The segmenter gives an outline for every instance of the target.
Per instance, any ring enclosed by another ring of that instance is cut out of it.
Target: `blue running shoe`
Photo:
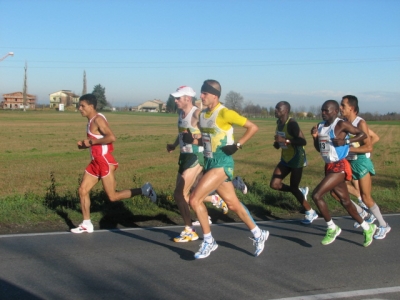
[[[318,218],[318,215],[315,210],[310,210],[312,211],[306,211],[305,214],[305,218],[302,220],[301,221],[302,224],[307,224],[307,225],[312,223],[314,220]]]
[[[391,228],[388,223],[386,223],[386,227],[380,226],[378,228],[377,233],[378,234],[374,235],[374,239],[384,239],[387,233],[389,233],[391,230]]]
[[[307,196],[309,192],[309,188],[307,187],[303,187],[305,188],[300,187],[299,189],[302,193],[304,195],[304,199],[307,201]]]
[[[211,243],[207,243],[206,241],[203,241],[198,252],[196,252],[194,256],[196,258],[194,259],[199,259],[208,257],[212,251],[216,250],[218,247],[218,245],[214,239],[213,240]]]
[[[269,231],[261,230],[261,236],[258,238],[251,238],[249,239],[253,240],[253,245],[254,245],[256,249],[254,255],[255,256],[257,257],[258,256],[263,252],[264,248],[264,244],[267,239],[268,239],[269,235]]]
[[[363,214],[360,214],[361,217],[364,218],[365,221],[369,224],[373,224],[376,219],[376,218],[371,212],[368,216],[364,210]],[[354,223],[354,228],[359,228],[361,225],[357,222]]]

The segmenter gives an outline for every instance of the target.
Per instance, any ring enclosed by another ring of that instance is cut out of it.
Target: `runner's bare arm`
[[[94,140],[91,140],[91,143],[89,143],[89,139],[85,139],[84,142],[85,146],[90,147],[91,145],[102,144],[108,144],[112,143],[116,141],[116,138],[109,126],[107,121],[103,118],[101,117],[97,117],[92,121],[90,131],[95,134],[100,134],[104,136],[103,138]]]
[[[350,133],[354,135],[354,137],[350,138],[350,143],[359,142],[360,142],[367,138],[367,136],[363,131],[358,128],[353,126],[350,122],[341,120],[343,121],[338,122],[335,128],[335,134],[336,138],[332,139],[333,144],[336,146],[342,146],[346,144],[346,140],[345,138],[348,133]]]
[[[350,151],[354,153],[365,153],[372,152],[373,148],[370,136],[369,135],[365,135],[368,136],[361,142],[359,147],[350,147]],[[358,126],[357,127],[365,133],[370,131],[369,130],[369,129],[366,122],[363,120],[361,120],[358,124]]]

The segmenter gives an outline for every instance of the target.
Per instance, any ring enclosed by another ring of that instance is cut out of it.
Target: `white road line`
[[[104,229],[96,230],[92,233],[89,234],[105,232],[124,231],[150,230],[174,228],[180,228],[184,225],[172,225],[168,226],[148,227],[123,228],[117,229]],[[0,239],[2,238],[21,237],[38,236],[55,235],[74,234],[68,231],[63,232],[52,232],[34,233],[8,234],[0,235]],[[300,219],[295,219],[293,220],[278,220],[260,221],[256,221],[257,224],[278,223],[285,223],[298,222]],[[243,222],[233,222],[231,223],[214,223],[210,226],[228,226],[243,225]],[[345,216],[341,217],[331,217],[336,220],[339,219],[351,219],[351,216]],[[388,214],[382,215],[385,217],[396,216],[400,216],[400,214],[396,213],[394,214]],[[80,233],[84,235],[89,233]]]
[[[274,299],[271,300],[314,300],[333,299],[348,298],[362,296],[367,296],[380,294],[384,294],[400,292],[400,286],[395,286],[397,287],[381,288],[372,289],[364,290],[351,291],[345,292],[341,292],[325,294],[310,295],[293,297]]]

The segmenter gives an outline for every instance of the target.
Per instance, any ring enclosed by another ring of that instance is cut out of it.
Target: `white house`
[[[76,108],[78,107],[79,100],[79,96],[75,94],[69,90],[60,90],[60,91],[53,93],[49,95],[50,103],[50,108],[59,108],[59,104],[64,104],[64,107],[67,107],[72,106]]]
[[[148,112],[165,112],[166,108],[166,104],[163,101],[156,99],[152,100],[150,100],[143,103],[139,105],[137,110],[139,111]]]

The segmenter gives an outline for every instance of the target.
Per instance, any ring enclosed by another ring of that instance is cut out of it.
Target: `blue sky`
[[[147,100],[156,99],[167,100],[170,93],[183,84],[192,86],[198,94],[203,81],[207,79],[217,79],[222,85],[222,101],[229,91],[239,92],[245,101],[269,107],[282,100],[289,101],[293,107],[309,109],[310,106],[319,106],[327,99],[340,100],[343,95],[352,94],[359,98],[361,111],[375,113],[400,112],[400,0],[358,1],[312,1],[202,0],[150,0],[144,1],[112,0],[60,0],[10,1],[2,0],[0,4],[1,9],[0,28],[0,58],[11,51],[15,54],[0,61],[0,94],[22,91],[25,61],[28,66],[28,93],[37,95],[39,103],[48,103],[49,94],[62,89],[71,90],[80,96],[83,86],[83,72],[86,72],[88,93],[99,83],[105,88],[107,100],[116,106],[135,106]]]

